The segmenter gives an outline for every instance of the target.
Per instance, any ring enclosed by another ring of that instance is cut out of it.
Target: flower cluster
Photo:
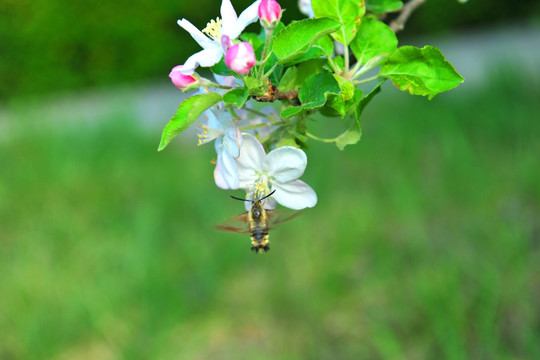
[[[428,46],[420,49],[410,46],[397,47],[396,27],[385,25],[386,14],[400,10],[401,2],[388,2],[366,7],[363,0],[299,0],[298,7],[309,18],[286,25],[281,22],[283,10],[277,0],[257,0],[238,15],[230,0],[222,0],[219,18],[211,19],[201,31],[185,18],[177,21],[203,49],[188,57],[185,63],[172,68],[169,77],[178,90],[194,92],[182,104],[164,129],[159,149],[164,149],[173,138],[192,124],[197,124],[198,145],[214,142],[216,153],[214,176],[216,185],[223,189],[245,189],[247,199],[260,199],[273,192],[264,205],[272,209],[278,204],[293,209],[301,209],[317,205],[317,195],[311,187],[299,179],[307,167],[306,149],[310,140],[334,144],[340,149],[360,141],[360,116],[364,108],[380,90],[382,83],[389,79],[400,90],[430,97],[459,85],[463,80],[438,49]],[[345,130],[334,138],[322,138],[312,133],[311,124],[325,119],[332,120],[331,124]],[[196,70],[200,67],[210,68],[214,79],[201,77]],[[264,30],[254,33],[245,32],[246,27],[258,21]],[[364,84],[376,82],[370,89]],[[367,7],[370,16],[365,17]]]

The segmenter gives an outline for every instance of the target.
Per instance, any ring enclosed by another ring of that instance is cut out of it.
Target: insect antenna
[[[273,191],[262,198],[258,200],[261,201],[273,195],[276,191],[275,189],[274,191]]]
[[[230,196],[231,198],[242,201],[247,201],[252,202],[252,200],[239,198],[234,196]]]

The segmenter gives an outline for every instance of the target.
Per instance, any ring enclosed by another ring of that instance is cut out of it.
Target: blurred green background
[[[243,211],[240,204],[216,187],[212,177],[213,146],[197,147],[189,134],[174,141],[164,152],[156,153],[161,129],[181,100],[181,93],[168,82],[167,73],[198,47],[174,21],[184,16],[200,27],[219,14],[219,1],[90,2],[2,0],[0,8],[0,359],[540,359],[540,146],[538,52],[538,3],[429,0],[415,13],[401,39],[406,43],[438,45],[467,80],[461,87],[430,100],[406,95],[388,85],[364,112],[362,142],[341,152],[327,144],[310,143],[309,165],[303,178],[318,192],[319,205],[271,233],[272,251],[263,255],[253,255],[247,235],[216,232],[211,226]],[[284,3],[286,22],[298,16],[296,2]],[[250,1],[233,1],[238,12]]]

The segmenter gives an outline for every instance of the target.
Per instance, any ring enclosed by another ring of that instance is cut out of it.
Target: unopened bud
[[[187,87],[197,82],[197,81],[194,77],[190,75],[186,75],[181,72],[182,66],[183,65],[176,65],[171,71],[169,75],[170,78],[174,85],[181,90],[183,90]]]
[[[244,42],[240,42],[242,43],[235,44],[230,47],[226,53],[225,58],[225,62],[228,67],[235,72],[241,75],[244,75],[250,72],[251,68],[255,65],[256,59],[253,48],[250,43]]]
[[[282,12],[281,7],[277,1],[273,0],[262,0],[258,8],[258,14],[263,26],[273,29],[280,21]]]

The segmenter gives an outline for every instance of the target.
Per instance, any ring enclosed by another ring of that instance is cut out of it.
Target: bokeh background
[[[400,44],[437,45],[465,78],[465,84],[430,101],[385,87],[363,114],[363,141],[341,152],[328,144],[310,143],[308,168],[303,178],[318,192],[319,205],[271,233],[272,251],[263,255],[253,255],[246,235],[216,232],[212,225],[242,211],[242,205],[215,186],[212,177],[213,146],[198,147],[190,136],[179,137],[164,152],[156,153],[161,130],[184,96],[168,80],[168,71],[198,49],[196,43],[175,22],[184,16],[200,28],[219,14],[219,0],[178,1],[132,1],[2,0],[0,4],[0,359],[540,359],[540,100],[540,4],[536,1],[428,0],[412,17],[400,38]],[[285,23],[300,16],[295,1],[282,1]],[[251,1],[232,1],[238,12]]]

